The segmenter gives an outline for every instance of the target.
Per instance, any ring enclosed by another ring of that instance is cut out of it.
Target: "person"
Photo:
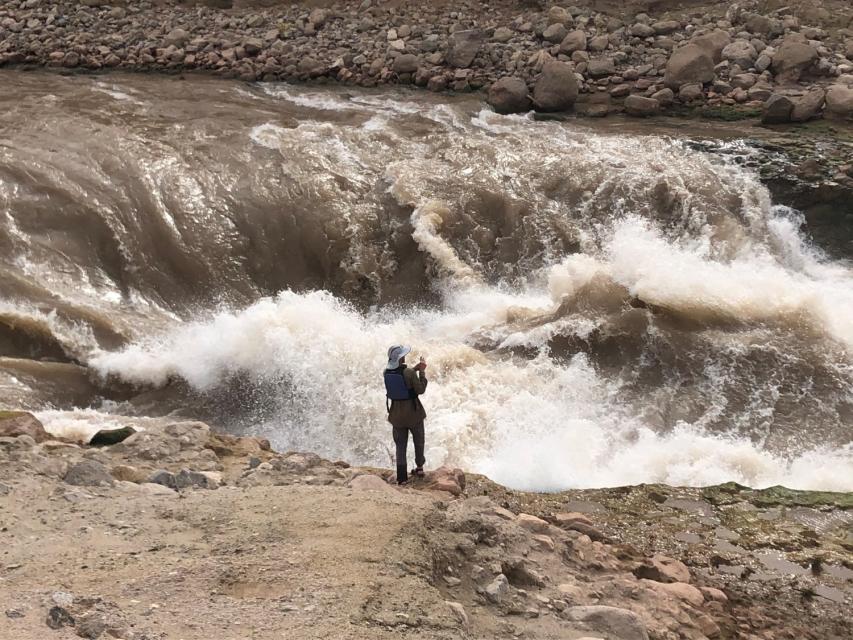
[[[414,443],[416,467],[412,471],[413,475],[423,477],[425,460],[424,453],[424,445],[425,441],[424,424],[426,413],[419,396],[425,392],[428,382],[425,371],[428,366],[423,358],[412,369],[406,365],[405,358],[412,348],[401,345],[394,345],[388,349],[388,361],[384,376],[386,388],[388,419],[392,426],[392,434],[396,449],[396,471],[398,484],[408,483],[407,447],[410,432]]]

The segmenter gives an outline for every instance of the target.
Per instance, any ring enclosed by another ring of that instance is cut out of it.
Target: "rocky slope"
[[[850,629],[846,617],[851,598],[850,496],[724,487],[701,490],[641,487],[541,495],[510,492],[479,477],[466,478],[459,470],[440,469],[415,485],[401,488],[388,484],[389,471],[353,468],[305,453],[276,453],[262,440],[216,435],[203,423],[127,418],[124,431],[102,432],[86,444],[54,440],[29,413],[0,414],[0,509],[2,513],[0,583],[3,637],[19,640],[54,638],[343,638],[599,638],[610,640],[733,638],[845,638]],[[780,556],[767,560],[773,550],[810,563],[803,567]]]
[[[201,2],[101,0],[12,0],[0,6],[0,65],[36,65],[68,70],[202,71],[249,80],[332,80],[367,87],[390,83],[413,84],[435,90],[489,89],[490,100],[499,112],[571,110],[599,116],[619,110],[642,117],[663,111],[704,110],[710,115],[762,115],[767,123],[799,122],[823,116],[842,119],[853,117],[853,10],[846,2],[682,2],[584,2],[549,5],[537,2],[336,2]]]

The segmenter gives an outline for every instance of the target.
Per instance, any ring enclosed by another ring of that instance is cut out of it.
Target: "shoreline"
[[[853,520],[853,495],[771,489],[756,492],[733,484],[697,489],[644,485],[540,494],[507,490],[482,477],[444,468],[402,489],[387,483],[391,470],[353,467],[308,453],[276,453],[261,439],[215,434],[206,423],[148,419],[146,431],[102,430],[88,446],[54,439],[26,413],[0,414],[0,503],[9,517],[0,535],[8,549],[0,573],[0,607],[19,640],[44,638],[44,627],[73,629],[79,637],[124,639],[276,637],[313,638],[318,629],[337,638],[395,638],[419,629],[423,637],[436,640],[526,634],[546,638],[574,632],[605,638],[841,638],[853,591],[852,541],[842,536]],[[39,535],[37,554],[29,538]]]
[[[641,117],[689,112],[711,119],[760,118],[769,125],[818,119],[853,120],[853,30],[844,26],[844,8],[834,20],[789,8],[761,14],[710,1],[700,7],[618,16],[585,7],[553,5],[526,7],[497,2],[489,16],[474,2],[425,7],[414,3],[338,3],[318,8],[299,5],[245,6],[227,9],[171,1],[124,6],[104,0],[45,2],[35,0],[0,9],[0,67],[94,72],[114,70],[144,73],[194,73],[249,81],[324,82],[365,88],[411,86],[438,92],[482,91],[497,112],[571,112],[599,118],[615,112]],[[829,0],[819,6],[835,7]]]

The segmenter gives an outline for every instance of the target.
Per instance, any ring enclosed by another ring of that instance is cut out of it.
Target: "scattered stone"
[[[569,55],[577,51],[585,51],[587,47],[587,38],[585,32],[581,30],[574,30],[567,34],[560,43],[560,52]]]
[[[488,600],[495,604],[500,604],[509,592],[509,582],[507,578],[504,574],[500,574],[484,589],[484,594]]]
[[[84,459],[72,466],[64,476],[64,482],[71,485],[82,486],[95,486],[112,485],[114,481],[107,468],[101,463],[91,459]]]
[[[561,43],[563,39],[567,36],[567,30],[563,24],[555,23],[547,27],[543,32],[543,39],[549,42],[556,44]]]
[[[568,63],[552,61],[544,65],[541,73],[534,86],[533,97],[533,102],[536,108],[541,111],[563,111],[571,109],[577,98],[579,90],[573,67]]]
[[[592,605],[571,607],[565,611],[569,619],[584,623],[594,631],[607,633],[620,640],[648,640],[649,636],[644,626],[637,615],[631,611],[609,606]]]
[[[520,513],[516,518],[516,523],[523,528],[533,533],[542,534],[547,534],[550,526],[548,522],[530,514]]]
[[[71,614],[63,608],[58,606],[54,606],[49,611],[46,619],[46,623],[49,628],[56,630],[66,626],[74,626],[75,621]]]
[[[458,31],[452,34],[448,41],[448,46],[445,56],[445,60],[450,66],[458,68],[465,68],[470,67],[479,51],[484,39],[482,31],[476,30],[468,30],[466,31]]]
[[[631,95],[626,98],[624,104],[626,111],[629,115],[643,117],[654,115],[660,111],[660,103],[657,99],[653,98],[636,95]],[[595,539],[592,535],[590,538]],[[591,528],[589,524],[586,526]]]
[[[656,555],[635,569],[633,573],[638,578],[651,580],[664,583],[679,582],[690,583],[690,573],[686,565],[675,559],[661,555]]]
[[[519,77],[504,77],[492,84],[489,89],[488,96],[488,102],[497,113],[504,114],[521,113],[529,111],[531,107],[531,102],[526,83]]]

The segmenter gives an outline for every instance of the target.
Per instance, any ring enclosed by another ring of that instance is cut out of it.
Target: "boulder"
[[[722,51],[722,58],[744,69],[748,69],[752,67],[758,55],[756,50],[752,43],[746,40],[736,40],[726,46]]]
[[[316,29],[324,25],[327,21],[329,17],[330,13],[328,9],[320,8],[314,8],[309,15],[308,20]]]
[[[564,111],[572,108],[578,96],[578,83],[572,65],[557,61],[549,61],[543,65],[542,71],[534,86],[533,97],[533,102],[536,108],[541,111]]]
[[[796,40],[787,39],[776,51],[772,57],[771,70],[775,75],[778,82],[797,82],[803,74],[815,64],[819,58],[818,53],[812,46]]]
[[[803,95],[798,97],[792,98],[794,105],[791,115],[791,121],[796,122],[804,122],[820,116],[820,113],[825,101],[825,91],[819,87],[813,87]]]
[[[664,88],[658,91],[657,91],[651,95],[651,99],[652,98],[658,101],[660,105],[664,106],[668,106],[674,101],[675,95],[672,89],[668,88]]]
[[[648,640],[649,637],[645,627],[635,613],[628,610],[615,607],[596,605],[578,606],[567,608],[566,613],[568,619],[583,623],[593,631],[606,634],[611,637],[621,640]]]
[[[681,27],[680,21],[672,20],[666,20],[653,23],[651,25],[656,35],[666,35],[678,31]]]
[[[504,77],[495,82],[490,86],[487,100],[497,113],[504,114],[521,113],[530,110],[531,102],[526,83],[519,77]]]
[[[555,44],[560,43],[566,36],[568,32],[566,28],[563,24],[556,23],[548,26],[543,32],[542,36],[545,41]]]
[[[587,44],[587,38],[585,32],[581,30],[576,30],[568,33],[563,39],[560,44],[560,52],[569,55],[577,51],[582,51],[586,50]]]
[[[297,72],[301,75],[309,77],[318,77],[323,75],[328,71],[326,64],[310,56],[303,56],[297,64]]]
[[[247,38],[243,43],[243,47],[245,51],[248,56],[257,56],[264,48],[264,43],[261,39],[257,38]]]
[[[838,118],[853,119],[853,86],[840,84],[836,84],[829,87],[826,92],[826,114],[832,117]]]
[[[72,466],[66,473],[64,477],[64,482],[71,485],[80,486],[93,486],[110,485],[114,484],[114,480],[106,466],[94,460],[88,459],[84,459]]]
[[[647,38],[652,36],[656,34],[654,27],[648,24],[642,23],[637,23],[631,26],[630,31],[631,35],[641,38]]]
[[[445,54],[445,60],[449,66],[459,68],[466,68],[470,66],[474,60],[483,42],[484,38],[483,32],[479,30],[468,30],[454,32],[448,39],[448,47]]]
[[[443,466],[431,471],[427,471],[425,475],[423,489],[427,490],[442,491],[448,492],[455,496],[462,495],[466,485],[466,480],[464,472],[460,469],[447,466]]]
[[[664,84],[674,90],[679,89],[682,85],[694,83],[704,84],[713,80],[715,74],[713,61],[706,51],[694,44],[689,44],[676,50],[672,55],[667,63],[664,79]]]
[[[767,124],[776,124],[787,123],[791,121],[791,116],[794,106],[793,101],[787,96],[779,94],[774,94],[765,102],[762,115],[762,123]]]
[[[557,5],[554,5],[549,8],[547,15],[548,23],[551,24],[556,23],[563,24],[572,23],[573,19],[571,13],[566,9]]]
[[[125,440],[137,432],[131,427],[127,426],[119,429],[103,429],[94,434],[88,443],[90,446],[99,447],[109,446],[117,444]]]
[[[30,436],[37,444],[51,439],[51,435],[47,433],[42,424],[37,418],[28,412],[18,411],[0,411],[0,437],[7,437],[14,438],[23,435]]]
[[[694,101],[701,100],[703,97],[702,85],[695,83],[682,85],[678,94],[679,100],[685,103],[689,103]]]
[[[657,99],[635,95],[629,95],[624,102],[625,110],[629,115],[643,117],[654,115],[660,111],[660,104]]]
[[[505,43],[512,39],[514,32],[510,28],[504,27],[500,27],[495,30],[491,39],[494,42]]]
[[[723,59],[722,54],[723,50],[731,43],[731,37],[728,32],[718,29],[709,33],[694,37],[690,41],[690,43],[702,49],[712,60],[715,64],[720,62]]]
[[[634,575],[638,578],[651,580],[664,583],[677,582],[690,583],[690,573],[686,565],[675,559],[662,555],[655,555],[634,570]]]
[[[402,73],[415,73],[420,65],[420,61],[417,55],[411,54],[403,54],[398,56],[394,61],[392,67],[395,73],[401,74]]]
[[[587,73],[594,78],[598,78],[608,76],[615,73],[615,63],[613,58],[607,57],[589,60],[587,68]]]
[[[64,608],[59,606],[53,606],[48,612],[46,619],[46,625],[53,630],[57,630],[65,626],[69,626],[73,627],[75,623],[73,616]]]

